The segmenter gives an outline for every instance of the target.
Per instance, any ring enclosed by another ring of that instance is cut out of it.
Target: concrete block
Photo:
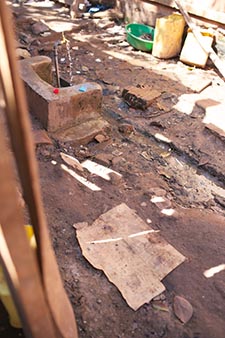
[[[21,76],[25,84],[26,91],[29,108],[31,113],[40,120],[44,128],[51,132],[55,132],[60,129],[78,125],[93,119],[99,119],[102,101],[102,89],[97,83],[85,83],[81,85],[76,85],[69,87],[61,88],[56,92],[52,84],[52,72],[51,59],[45,56],[37,56],[20,61]]]

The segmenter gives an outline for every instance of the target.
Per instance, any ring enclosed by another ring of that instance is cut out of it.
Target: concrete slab
[[[101,118],[97,118],[99,119],[94,119],[87,121],[84,122],[80,124],[72,126],[69,128],[59,130],[51,135],[56,139],[60,141],[66,142],[70,142],[74,144],[86,144],[95,138],[95,136],[99,134],[101,132],[106,132],[110,127],[108,123],[108,122]]]
[[[213,132],[217,134],[221,137],[224,138],[225,136],[225,102],[222,104],[221,104],[214,106],[208,107],[206,110],[206,114],[203,120],[203,122],[207,125],[205,126]]]
[[[204,90],[201,95],[202,98],[197,101],[196,102],[197,105],[205,110],[205,116],[203,120],[206,126],[206,128],[213,132],[215,134],[224,139],[225,135],[225,100],[224,96],[225,86],[216,86],[212,87],[212,86]]]
[[[200,93],[212,83],[212,79],[201,70],[199,69],[191,71],[185,70],[181,73],[180,71],[179,75],[179,79],[182,84],[187,87],[191,89],[192,89],[193,92]]]

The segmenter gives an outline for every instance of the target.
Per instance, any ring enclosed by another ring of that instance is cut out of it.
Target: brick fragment
[[[156,90],[149,86],[141,87],[137,87],[131,86],[123,89],[122,96],[127,104],[132,107],[138,109],[146,110],[153,102],[153,101],[161,95],[161,91]]]
[[[32,131],[35,145],[41,144],[45,144],[52,145],[52,141],[49,137],[46,131],[41,129],[39,130],[34,130]]]

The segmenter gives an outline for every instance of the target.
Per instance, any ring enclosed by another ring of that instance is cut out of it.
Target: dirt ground
[[[108,140],[101,143],[94,141],[84,145],[74,145],[53,140],[52,145],[38,144],[36,153],[39,165],[42,193],[52,241],[65,287],[74,309],[80,338],[157,338],[161,337],[174,338],[225,338],[225,270],[209,278],[204,277],[204,271],[225,263],[224,255],[225,221],[225,188],[224,180],[225,154],[224,139],[206,129],[202,122],[204,111],[196,105],[189,115],[175,109],[159,109],[159,106],[150,106],[147,111],[133,109],[126,104],[121,96],[122,89],[130,85],[137,86],[151,85],[163,93],[167,105],[175,104],[183,94],[193,94],[192,86],[186,86],[182,80],[184,73],[191,70],[176,59],[165,61],[156,59],[150,54],[137,51],[126,43],[124,24],[119,20],[112,21],[107,18],[95,19],[77,19],[70,21],[68,9],[58,4],[48,8],[38,2],[33,5],[12,6],[17,40],[19,46],[29,51],[31,55],[45,55],[53,57],[53,43],[62,38],[61,31],[65,31],[65,36],[69,40],[72,59],[72,69],[68,63],[68,56],[65,46],[60,47],[60,72],[67,81],[78,84],[88,81],[94,81],[100,84],[103,90],[102,116],[110,123],[111,129],[108,133]],[[151,226],[160,232],[164,238],[186,257],[186,261],[162,280],[167,290],[160,296],[164,311],[154,306],[154,301],[145,304],[135,312],[129,307],[116,287],[110,283],[102,271],[95,269],[83,256],[72,224],[79,222],[91,223],[103,213],[123,202],[133,209],[144,221],[151,220]],[[123,175],[121,180],[104,181],[97,176],[85,173],[87,178],[101,187],[102,191],[94,192],[83,186],[61,169],[61,151],[76,157],[80,161],[91,159],[113,169]],[[194,312],[190,321],[183,325],[174,314],[173,304],[175,295],[183,296],[192,305]],[[6,314],[1,306],[0,311],[0,336],[4,338],[23,337],[22,331],[10,328]],[[158,189],[162,190],[167,199],[169,207],[175,211],[172,216],[165,215],[157,205],[151,202],[152,194]],[[214,84],[222,81],[210,62],[205,70],[193,69],[200,81],[210,78]],[[52,30],[36,35],[32,30],[32,24],[41,19],[51,26]],[[154,135],[163,133],[171,142],[162,142]],[[33,129],[41,129],[40,124],[32,117]]]

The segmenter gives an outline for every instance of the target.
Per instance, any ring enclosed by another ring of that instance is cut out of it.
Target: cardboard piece
[[[91,226],[87,222],[79,223],[74,225],[79,243],[83,254],[90,263],[96,268],[103,270],[110,281],[117,286],[126,301],[131,308],[136,310],[145,303],[150,301],[165,290],[165,288],[161,281],[164,277],[184,261],[185,257],[181,254],[162,238],[158,231],[153,229],[138,216],[135,211],[129,208],[126,204],[122,203],[99,217]]]

